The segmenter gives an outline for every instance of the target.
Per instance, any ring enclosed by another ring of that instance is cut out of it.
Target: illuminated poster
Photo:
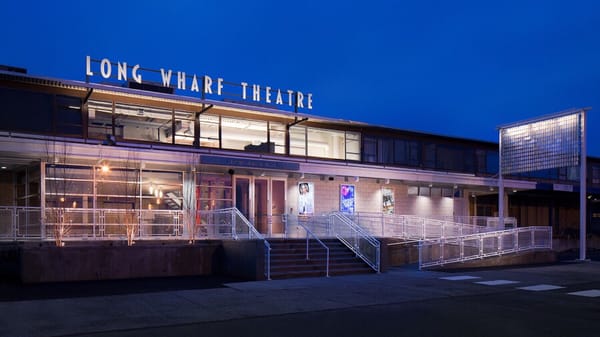
[[[389,188],[382,188],[382,212],[385,214],[393,214],[394,212],[394,196],[393,189]]]
[[[350,214],[354,213],[355,209],[355,186],[351,185],[341,184],[340,187],[340,211],[346,213],[350,213]]]
[[[304,214],[306,215],[314,213],[314,187],[313,183],[307,182],[300,182],[298,185],[298,210],[299,214]]]

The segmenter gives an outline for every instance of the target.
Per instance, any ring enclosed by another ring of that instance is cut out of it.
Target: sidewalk
[[[396,268],[385,273],[324,278],[313,278],[216,284],[205,289],[193,289],[141,292],[137,293],[54,298],[0,301],[0,336],[58,336],[177,325],[224,321],[254,317],[267,317],[288,314],[343,309],[377,305],[388,305],[426,300],[456,298],[463,296],[483,296],[507,290],[502,288],[475,286],[471,283],[459,283],[446,281],[440,278],[458,274],[452,273],[421,271],[410,268]],[[600,288],[600,262],[584,262],[580,263],[564,263],[548,266],[465,272],[473,277],[482,278],[518,279],[521,284],[548,283],[578,289],[583,285]]]

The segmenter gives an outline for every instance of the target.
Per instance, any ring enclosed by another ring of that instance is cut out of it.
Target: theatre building
[[[124,260],[131,254],[156,254],[157,249],[183,249],[174,255],[187,256],[194,247],[211,247],[213,253],[220,252],[221,260],[204,261],[212,265],[202,270],[191,268],[189,273],[209,273],[215,270],[241,274],[233,269],[258,269],[256,279],[276,275],[277,245],[293,245],[293,238],[310,238],[318,248],[333,254],[335,237],[349,248],[371,244],[374,251],[354,251],[351,256],[376,255],[368,264],[375,272],[384,269],[390,240],[397,239],[414,219],[428,219],[449,224],[467,224],[481,227],[498,226],[498,188],[499,146],[495,143],[402,130],[394,126],[382,126],[318,116],[318,96],[307,93],[168,70],[152,71],[133,64],[86,58],[86,81],[56,79],[30,75],[25,69],[3,66],[0,70],[0,241],[24,250],[38,248],[37,255],[66,256],[89,247],[116,250],[109,253]],[[579,170],[571,166],[504,177],[505,222],[503,228],[546,226],[554,240],[576,240],[579,228]],[[587,158],[587,233],[591,238],[600,232],[600,159]],[[357,245],[342,239],[346,230],[365,237]],[[186,274],[184,266],[158,259],[178,270],[171,274]],[[111,278],[107,269],[93,277]],[[120,274],[124,277],[154,274]],[[337,228],[348,221],[347,229]],[[431,236],[421,232],[421,239]]]

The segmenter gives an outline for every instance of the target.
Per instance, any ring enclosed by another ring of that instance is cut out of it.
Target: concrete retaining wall
[[[121,244],[113,245],[109,243],[95,243],[77,246],[56,247],[48,244],[35,246],[24,246],[20,248],[20,279],[26,283],[50,282],[135,278],[197,275],[211,275],[217,272],[219,264],[219,248],[222,244],[218,241],[203,241],[192,245],[181,243],[142,243],[129,247]]]

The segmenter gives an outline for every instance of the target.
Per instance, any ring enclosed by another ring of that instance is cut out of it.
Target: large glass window
[[[200,146],[204,147],[219,148],[220,144],[219,131],[219,121],[220,117],[215,115],[206,114],[202,114],[200,117]]]
[[[113,107],[111,102],[91,100],[88,103],[88,137],[90,138],[105,139],[107,135],[112,135],[113,122],[112,121],[112,113]]]
[[[393,148],[393,141],[390,139],[384,138],[380,138],[378,141],[378,162],[384,164],[389,164],[393,163],[393,157],[394,153]]]
[[[269,135],[270,141],[274,147],[274,153],[285,154],[285,138],[286,128],[285,124],[276,122],[269,122]]]
[[[360,161],[360,144],[361,134],[358,132],[346,132],[346,159],[351,160]]]
[[[197,175],[197,180],[198,184],[196,196],[197,204],[197,209],[201,212],[204,210],[212,210],[233,207],[232,194],[232,182],[231,175],[225,174],[220,174],[202,173]]]
[[[195,113],[192,112],[180,111],[175,110],[175,143],[178,144],[188,145],[192,145],[194,140],[194,117]]]
[[[363,140],[363,161],[365,162],[372,163],[376,163],[377,161],[377,139],[373,137],[367,136],[365,136]]]
[[[244,150],[254,152],[261,152],[274,153],[274,145],[267,142],[267,122],[265,121],[254,120],[226,117],[222,117],[222,148],[227,149]]]
[[[423,162],[424,167],[432,169],[436,169],[436,144],[430,143],[424,145]]]
[[[313,128],[307,128],[308,156],[325,158],[336,159],[345,159],[345,136],[343,131],[338,131]]]
[[[82,125],[81,102],[80,98],[59,95],[55,97],[56,106],[55,116],[56,134],[67,135],[81,136],[83,131]]]
[[[416,141],[411,141],[400,139],[394,139],[394,161],[396,164],[412,166],[419,166],[420,158],[420,152],[419,143]]]
[[[169,143],[173,143],[172,113],[173,114],[171,110],[156,108],[145,106],[138,106],[122,104],[116,104],[115,111],[116,137],[121,137],[128,140],[137,140]]]
[[[295,126],[290,128],[289,133],[290,131],[290,154],[295,155],[306,156],[306,127]]]

